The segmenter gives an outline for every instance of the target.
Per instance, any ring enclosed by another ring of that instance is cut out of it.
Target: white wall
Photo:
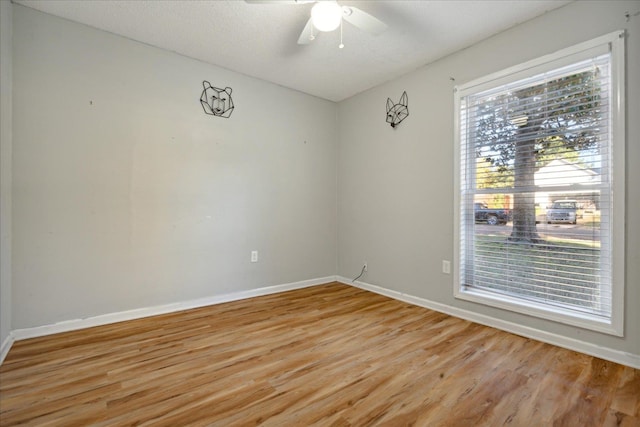
[[[496,319],[562,337],[587,343],[593,348],[603,347],[640,356],[640,271],[640,169],[640,84],[640,15],[626,21],[625,12],[638,13],[638,2],[579,1],[520,25],[396,80],[339,103],[339,161],[338,172],[339,192],[338,205],[339,243],[338,272],[340,276],[352,278],[359,274],[363,261],[368,261],[368,271],[361,281],[395,292],[427,300],[439,305],[469,311],[489,319]],[[441,261],[454,259],[453,248],[453,86],[622,28],[627,30],[627,109],[628,113],[627,156],[626,310],[624,338],[618,338],[454,299],[452,289],[452,275],[441,274]],[[384,120],[386,98],[391,97],[396,103],[404,90],[408,92],[410,116],[394,130]]]
[[[14,4],[13,247],[13,329],[18,329],[166,304],[334,275],[336,268],[336,104],[54,17]],[[219,87],[231,87],[236,108],[229,119],[205,115],[199,102],[203,79]],[[250,251],[259,250],[259,263],[250,263]]]
[[[11,162],[12,154],[12,4],[8,1],[0,1],[0,336],[0,347],[6,342],[12,329],[11,317],[12,313],[11,306],[11,273],[12,195],[11,185],[12,179],[12,166]]]

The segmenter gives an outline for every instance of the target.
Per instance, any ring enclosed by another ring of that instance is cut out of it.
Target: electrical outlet
[[[451,265],[450,261],[446,260],[443,260],[442,263],[442,272],[446,274],[450,274],[451,272]]]
[[[364,272],[367,272],[368,270],[368,265],[366,261],[363,266],[364,268]]]
[[[251,262],[253,263],[258,262],[258,251],[255,251],[255,250],[251,252]]]

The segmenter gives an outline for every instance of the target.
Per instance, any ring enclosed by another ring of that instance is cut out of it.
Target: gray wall
[[[12,191],[11,187],[12,177],[11,151],[12,145],[12,4],[8,1],[0,1],[0,187],[0,322],[0,346],[7,340],[12,329],[11,316],[11,246],[12,224],[11,216],[12,204]]]
[[[525,23],[393,81],[354,97],[339,104],[339,162],[338,171],[339,193],[338,274],[352,279],[359,273],[363,260],[368,261],[368,272],[361,280],[373,285],[525,326],[640,356],[640,311],[635,308],[640,300],[640,203],[640,111],[640,16],[626,20],[625,13],[639,11],[639,2],[579,1]],[[627,170],[626,295],[625,338],[618,338],[453,299],[452,276],[441,273],[441,260],[453,260],[453,134],[453,86],[620,29],[627,30]],[[394,130],[384,122],[385,102],[388,96],[397,102],[404,90],[408,91],[410,116]]]
[[[334,275],[336,268],[336,104],[29,9],[14,4],[13,217],[13,329],[20,329],[132,309],[149,307]],[[219,87],[231,86],[236,109],[228,119],[205,115],[199,102],[203,79]],[[250,251],[259,250],[259,263],[250,263]]]

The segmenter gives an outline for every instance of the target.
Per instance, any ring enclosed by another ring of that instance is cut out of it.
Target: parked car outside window
[[[576,224],[578,216],[578,204],[576,200],[562,200],[554,202],[551,208],[547,210],[546,215],[547,223],[567,223]]]

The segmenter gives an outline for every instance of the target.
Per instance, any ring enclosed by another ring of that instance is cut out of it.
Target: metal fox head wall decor
[[[408,104],[408,97],[406,91],[404,91],[400,99],[399,103],[395,104],[393,102],[390,98],[387,99],[386,110],[386,122],[390,124],[393,129],[409,115]]]

